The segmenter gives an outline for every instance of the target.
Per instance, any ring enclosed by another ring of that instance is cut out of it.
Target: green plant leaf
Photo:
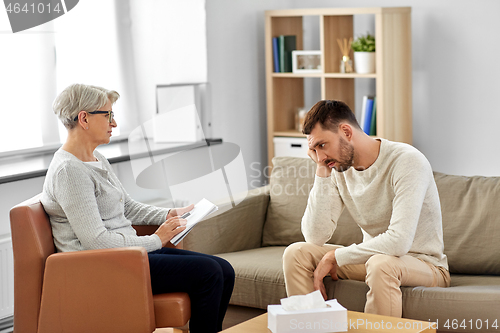
[[[367,35],[359,35],[351,45],[351,49],[352,48],[354,52],[375,52],[375,37],[369,33],[365,34]]]

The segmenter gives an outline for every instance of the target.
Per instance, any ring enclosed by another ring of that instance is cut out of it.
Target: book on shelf
[[[376,98],[373,96],[364,96],[363,99],[361,114],[361,120],[359,125],[364,132],[369,135],[375,135],[376,131],[376,118],[375,120],[376,114]]]
[[[377,106],[377,101],[376,97],[374,97],[373,108],[371,123],[370,128],[369,135],[374,136],[376,136],[376,124]]]
[[[365,111],[365,117],[363,126],[363,130],[365,133],[369,135],[370,131],[371,121],[373,113],[373,103],[374,99],[372,98],[368,98]]]
[[[272,38],[273,48],[273,56],[274,72],[280,72],[279,52],[279,41],[278,37],[274,37]]]
[[[278,50],[279,66],[280,72],[292,72],[292,51],[296,50],[296,35],[280,35],[278,38]]]
[[[170,242],[175,246],[191,231],[194,226],[200,222],[207,216],[218,210],[218,207],[205,198],[204,198],[198,202],[191,211],[187,212],[180,217],[187,219],[186,229],[181,232],[172,238]]]
[[[363,129],[364,119],[365,121],[365,117],[366,111],[365,113],[366,107],[368,96],[364,95],[366,96],[363,96],[362,106],[361,111],[360,117],[359,124],[361,128],[362,129]]]

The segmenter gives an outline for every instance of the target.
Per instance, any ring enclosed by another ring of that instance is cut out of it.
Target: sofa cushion
[[[477,274],[500,274],[500,242],[496,239],[500,233],[500,177],[477,177],[453,176],[435,172],[434,174],[440,197],[443,219],[444,252],[448,257],[450,273]]]
[[[407,318],[437,322],[439,331],[482,332],[482,331],[493,332],[499,331],[491,325],[500,325],[498,314],[500,294],[500,277],[496,276],[460,275],[454,273],[451,277],[451,286],[447,288],[405,287],[401,288],[403,293],[403,316]],[[455,329],[450,329],[455,325]]]
[[[451,327],[453,318],[457,320],[460,325],[465,319],[465,325],[473,325],[473,330],[464,330],[459,327],[458,331],[464,332],[485,331],[491,331],[491,326],[498,317],[498,301],[500,297],[500,277],[484,275],[462,275],[452,274],[451,279],[451,287],[447,288],[411,287],[402,287],[403,301],[403,316],[407,318],[438,322],[440,331],[446,331],[446,320]],[[285,247],[274,246],[221,254],[217,255],[228,260],[235,269],[236,277],[234,290],[230,304],[266,309],[268,304],[279,304],[281,298],[286,297],[282,265],[282,257]],[[363,311],[366,300],[366,294],[369,289],[365,282],[346,280],[333,281],[328,275],[324,280],[328,298],[335,298],[350,311]],[[482,325],[482,330],[476,330],[476,325]],[[486,330],[487,320],[490,326],[490,330]]]
[[[301,229],[301,220],[305,210],[309,193],[314,183],[314,177],[316,169],[315,163],[309,158],[283,157],[275,157],[273,160],[273,168],[270,181],[270,201],[263,233],[263,246],[285,246],[295,242],[304,241]],[[347,246],[352,244],[361,242],[362,238],[362,234],[359,228],[352,218],[347,210],[345,209],[338,222],[337,228],[329,243],[337,244]]]
[[[271,246],[248,250],[228,253],[216,255],[228,261],[233,267],[235,271],[235,284],[231,299],[229,304],[266,309],[268,304],[280,304],[280,299],[287,297],[285,288],[282,258],[286,246]],[[331,298],[335,298],[342,299],[342,304],[352,310],[363,311],[368,288],[364,282],[352,281],[347,280],[343,281],[333,281],[329,275],[325,279],[325,285],[327,293]]]
[[[235,271],[235,284],[230,303],[236,305],[267,309],[267,304],[279,304],[281,298],[286,297],[286,292],[284,284],[284,278],[282,266],[282,258],[285,247],[281,247],[273,246],[229,253],[219,254],[218,256],[227,260],[233,267]]]
[[[331,238],[327,243],[339,245],[348,246],[354,243],[358,244],[361,243],[363,238],[361,230],[347,209],[344,209],[337,223],[336,229]]]
[[[270,180],[270,201],[263,233],[263,246],[278,245],[288,245],[295,242],[304,241],[300,228],[301,220],[307,204],[307,199],[314,180],[315,168],[314,162],[309,158],[275,157],[273,160],[273,167]]]
[[[354,280],[343,280],[341,279],[334,281],[329,274],[323,280],[326,290],[328,299],[337,299],[338,302],[348,310],[353,311],[364,312],[364,308],[366,303],[366,295],[369,290],[369,288],[365,282]]]
[[[187,236],[183,239],[183,248],[187,250],[209,254],[239,251],[259,247],[261,246],[262,238],[262,232],[269,200],[268,187],[262,187],[248,191],[246,198],[235,207],[229,202],[224,203],[216,202],[220,209],[201,223],[197,224]]]

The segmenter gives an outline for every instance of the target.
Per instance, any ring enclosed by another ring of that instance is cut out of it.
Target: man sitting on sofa
[[[345,103],[339,101],[326,100],[316,103],[306,115],[303,132],[307,137],[309,149],[308,154],[317,165],[314,185],[310,193],[301,226],[306,242],[293,243],[285,251],[283,260],[286,289],[289,296],[308,293],[319,289],[326,300],[326,293],[323,278],[329,274],[335,281],[339,278],[365,281],[370,288],[364,312],[398,317],[402,316],[402,297],[400,286],[448,287],[450,283],[447,260],[443,252],[443,235],[440,202],[431,167],[425,156],[410,145],[370,137],[362,131],[353,113]],[[346,207],[363,232],[363,242],[345,247],[327,244],[336,228],[336,224],[344,208]]]

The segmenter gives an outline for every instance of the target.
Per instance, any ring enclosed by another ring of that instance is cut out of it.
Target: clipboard
[[[180,217],[187,220],[186,229],[181,232],[172,238],[170,242],[175,246],[191,231],[194,226],[200,222],[206,217],[219,209],[217,206],[204,198],[198,202],[191,211],[185,213]]]

